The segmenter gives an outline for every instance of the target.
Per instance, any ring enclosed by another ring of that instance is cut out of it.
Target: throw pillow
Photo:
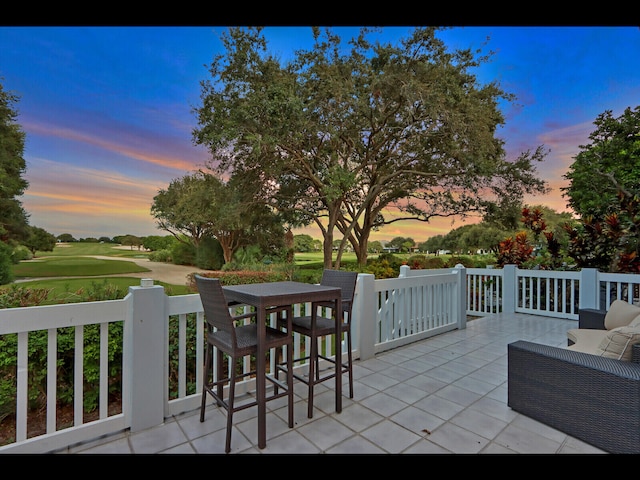
[[[638,315],[638,316],[634,318],[628,326],[631,327],[640,327],[640,315]]]
[[[595,354],[605,357],[628,361],[630,361],[632,356],[632,345],[640,342],[640,327],[632,327],[626,326],[615,328],[608,332],[605,337],[598,346]]]
[[[627,326],[640,314],[640,307],[634,305],[622,300],[616,299],[610,306],[605,316],[604,326],[608,331],[618,327]]]

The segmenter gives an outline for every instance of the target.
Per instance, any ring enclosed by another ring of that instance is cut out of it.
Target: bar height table
[[[265,329],[267,318],[266,310],[271,307],[284,306],[320,301],[330,301],[335,302],[335,310],[336,332],[339,332],[342,321],[342,301],[340,288],[300,282],[286,281],[251,284],[233,285],[223,287],[226,299],[231,302],[252,306],[256,308],[258,329],[258,349],[256,363],[256,391],[258,414],[258,447],[261,449],[266,447],[266,364]],[[336,351],[335,358],[335,400],[336,412],[340,414],[342,407],[342,351]],[[337,341],[336,349],[340,348]],[[317,315],[314,310],[311,315]]]

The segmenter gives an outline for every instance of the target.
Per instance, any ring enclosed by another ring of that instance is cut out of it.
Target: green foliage
[[[196,345],[196,338],[197,318],[196,314],[191,313],[186,316],[186,357],[185,361],[186,371],[186,388],[187,394],[195,393],[195,389],[197,380],[196,375],[197,370],[196,357],[197,350],[204,350],[204,341],[202,345]],[[179,363],[180,359],[179,344],[180,334],[179,330],[180,326],[180,321],[179,316],[171,316],[169,319],[169,342],[168,346],[169,368],[169,400],[179,397]]]
[[[174,244],[179,241],[172,235],[160,236],[155,236],[148,236],[144,238],[143,243],[144,248],[153,252],[164,250],[170,250]]]
[[[576,261],[578,267],[593,267],[603,271],[640,273],[640,105],[634,109],[626,108],[622,115],[614,119],[611,111],[605,111],[595,119],[596,130],[590,134],[591,144],[580,146],[581,150],[576,156],[565,177],[570,181],[569,187],[564,189],[570,205],[581,217],[581,225],[567,225],[565,229],[569,236],[568,254]]]
[[[208,238],[216,238],[222,249],[224,262],[228,263],[232,261],[234,253],[240,248],[255,244],[259,245],[264,253],[272,255],[279,255],[282,248],[284,231],[282,223],[269,207],[259,198],[255,197],[255,183],[246,181],[242,176],[231,176],[227,182],[221,176],[208,172],[198,171],[194,173],[172,181],[166,190],[162,190],[155,196],[151,211],[157,222],[159,227],[175,235],[182,235],[186,239],[185,243],[191,243],[197,247]],[[220,263],[214,258],[207,258],[204,263]]]
[[[21,261],[28,260],[32,260],[33,256],[32,252],[24,245],[19,245],[14,248],[11,256],[13,264],[17,264]]]
[[[27,230],[28,234],[26,239],[22,243],[35,255],[36,251],[43,251],[52,252],[57,242],[56,237],[40,227],[30,226]]]
[[[195,245],[180,242],[175,244],[172,248],[171,252],[171,256],[174,264],[179,265],[195,265],[196,262],[197,252]]]
[[[12,263],[13,265],[12,256],[13,250],[8,243],[0,242],[0,285],[10,284],[14,279],[14,275],[12,269]]]
[[[437,269],[444,268],[448,265],[447,264],[443,258],[439,256],[435,257],[428,257],[421,268],[430,269]]]
[[[420,243],[418,246],[419,251],[425,253],[429,252],[430,253],[434,253],[445,248],[445,235],[436,235],[429,238],[425,241]]]
[[[343,40],[330,29],[309,29],[315,40],[310,50],[296,52],[294,58],[283,64],[270,52],[261,28],[231,28],[222,35],[224,52],[214,56],[209,71],[211,77],[200,83],[202,104],[196,111],[199,126],[194,132],[194,142],[209,149],[216,171],[236,174],[245,182],[261,190],[255,195],[278,211],[292,227],[328,220],[324,234],[324,267],[339,266],[346,246],[352,247],[362,268],[367,265],[368,243],[371,232],[401,219],[416,219],[427,222],[430,218],[485,211],[490,204],[505,201],[520,202],[524,193],[545,193],[547,183],[537,178],[533,163],[542,160],[546,153],[540,148],[522,153],[515,161],[507,161],[502,140],[494,135],[504,120],[498,106],[515,98],[493,82],[485,85],[478,83],[474,70],[490,59],[476,50],[449,50],[438,36],[440,28],[419,26],[395,45],[378,41],[374,29],[362,28],[356,38]],[[397,208],[394,218],[385,218],[383,213],[391,205]],[[334,264],[332,247],[335,239],[341,242]]]
[[[26,171],[26,163],[23,157],[26,136],[22,128],[16,121],[18,117],[18,112],[15,106],[19,100],[19,96],[5,89],[0,82],[0,243],[5,243],[13,240],[19,241],[27,237],[28,217],[19,198],[24,192],[28,186],[28,182],[23,177]],[[0,283],[2,283],[2,277],[7,275],[6,268],[0,264]]]
[[[28,348],[29,374],[28,379],[28,391],[29,405],[32,410],[46,405],[47,377],[48,335],[46,330],[29,333]],[[99,407],[100,338],[99,325],[87,325],[83,327],[84,343],[84,361],[83,372],[84,410],[89,413]],[[71,404],[74,398],[75,344],[75,327],[58,328],[57,337],[57,397],[59,404]],[[17,334],[0,335],[0,418],[15,411],[16,384],[14,380],[17,367]],[[111,322],[109,326],[108,355],[110,379],[114,380],[109,385],[110,393],[119,392],[122,367],[122,322]]]
[[[458,264],[460,264],[467,268],[476,268],[476,263],[471,257],[467,256],[451,256],[447,262],[445,267],[454,267]]]
[[[387,247],[393,247],[397,248],[399,252],[405,253],[409,252],[412,247],[416,244],[413,239],[409,237],[403,237],[399,236],[394,238],[386,244]]]
[[[160,250],[153,251],[148,255],[149,260],[155,262],[159,262],[172,263],[173,261],[172,257],[172,253],[170,249],[162,249]]]
[[[383,252],[383,247],[380,241],[369,241],[368,244],[368,252],[378,254]]]
[[[415,269],[424,269],[428,259],[426,255],[419,254],[421,255],[413,255],[408,258],[406,262],[406,263],[410,268]]]
[[[219,241],[214,238],[203,238],[197,248],[195,265],[199,268],[210,270],[218,270],[224,265],[224,256],[222,247]]]
[[[93,301],[114,300],[123,298],[127,292],[121,289],[112,283],[107,279],[105,278],[100,281],[91,281],[89,286],[84,293],[83,301]]]
[[[133,248],[137,248],[139,251],[143,244],[143,239],[135,235],[127,234],[119,238],[120,243],[123,245],[129,246]],[[86,239],[86,241],[91,241],[94,239]]]
[[[618,195],[621,190],[632,196],[640,194],[640,105],[632,109],[628,106],[619,117],[613,117],[611,109],[597,116],[594,122],[596,128],[589,136],[591,143],[580,146],[581,151],[577,154],[564,177],[569,180],[569,187],[563,188],[570,207],[582,218],[590,217],[597,222],[601,222],[607,214],[619,212],[621,199]]]
[[[310,235],[304,234],[294,235],[294,248],[295,252],[311,252],[316,250],[314,239]]]
[[[233,271],[199,272],[199,274],[206,277],[219,278],[222,285],[234,285],[259,283],[290,280],[286,271],[270,268],[265,270],[255,271],[251,270]],[[191,292],[197,292],[197,289],[194,277],[195,273],[187,275],[187,283]]]
[[[64,234],[58,235],[57,240],[59,240],[61,242],[73,242],[77,241],[71,234],[67,233],[62,233]]]
[[[16,284],[12,284],[7,288],[0,289],[0,308],[10,308],[34,306],[43,304],[48,298],[52,289],[23,287],[23,286]]]
[[[366,268],[366,272],[369,273],[374,274],[375,278],[379,279],[388,278],[393,278],[398,276],[400,267],[404,262],[400,257],[390,253],[384,253],[379,255],[376,259],[369,259]]]
[[[35,409],[46,404],[48,335],[46,330],[29,333],[28,348],[29,374],[28,381],[28,395],[30,408]],[[84,384],[84,409],[88,412],[95,410],[99,405],[100,334],[98,325],[88,325],[83,327],[84,343],[84,364],[83,368]],[[15,376],[17,365],[17,334],[0,335],[0,418],[14,412],[16,391]],[[75,339],[75,330],[72,326],[58,329],[57,342],[57,401],[64,404],[73,402]],[[0,290],[0,308],[12,308],[39,305],[45,302],[50,292],[46,289],[32,289],[13,284],[10,288]],[[112,381],[109,385],[110,393],[120,393],[120,381],[122,369],[122,322],[113,322],[109,324],[108,354],[109,368]],[[105,278],[103,282],[92,282],[80,301],[112,300],[123,297],[125,293],[111,286]]]

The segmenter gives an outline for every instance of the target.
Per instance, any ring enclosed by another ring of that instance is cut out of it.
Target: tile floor
[[[603,451],[511,410],[507,405],[507,344],[519,339],[560,346],[566,345],[566,331],[577,326],[577,321],[519,314],[507,315],[498,314],[475,319],[467,323],[467,328],[446,333],[377,355],[372,359],[354,362],[354,399],[347,398],[348,386],[344,385],[343,411],[335,414],[332,382],[316,387],[313,419],[307,419],[306,386],[300,383],[296,386],[295,427],[289,430],[287,423],[286,397],[267,403],[267,446],[261,451],[257,446],[256,408],[251,408],[235,414],[231,454],[509,454],[595,454]],[[57,453],[104,454],[224,454],[226,412],[211,405],[202,424],[198,409],[169,419],[161,426],[134,433],[126,432],[71,447]]]

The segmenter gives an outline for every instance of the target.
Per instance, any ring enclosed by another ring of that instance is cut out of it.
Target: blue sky
[[[191,131],[197,126],[192,109],[200,104],[200,81],[209,77],[207,66],[222,47],[219,37],[224,26],[156,27],[59,27],[22,27],[0,26],[0,81],[6,90],[20,95],[18,120],[27,135],[24,157],[27,163],[26,179],[31,183],[21,199],[32,224],[55,234],[70,233],[76,238],[132,234],[142,236],[168,234],[156,229],[150,209],[154,196],[172,181],[205,164],[209,153],[192,143]],[[559,188],[567,184],[562,177],[594,128],[593,120],[607,109],[617,116],[627,107],[635,108],[640,102],[640,28],[636,26],[587,27],[475,26],[453,28],[438,34],[450,48],[481,48],[483,52],[494,51],[493,60],[476,71],[480,83],[495,81],[518,98],[502,107],[507,122],[497,133],[505,140],[509,159],[543,144],[550,152],[537,171],[553,189],[548,196],[527,198],[529,203],[547,205],[561,212],[568,208]],[[286,61],[296,49],[311,46],[310,27],[270,26],[265,29],[270,50]],[[371,240],[389,240],[396,236],[412,237],[418,242],[461,225],[447,219],[426,224],[400,221],[373,234]],[[413,27],[384,27],[380,40],[395,42],[408,34]],[[344,40],[358,33],[357,27],[336,27]],[[314,229],[295,231],[322,238]]]

